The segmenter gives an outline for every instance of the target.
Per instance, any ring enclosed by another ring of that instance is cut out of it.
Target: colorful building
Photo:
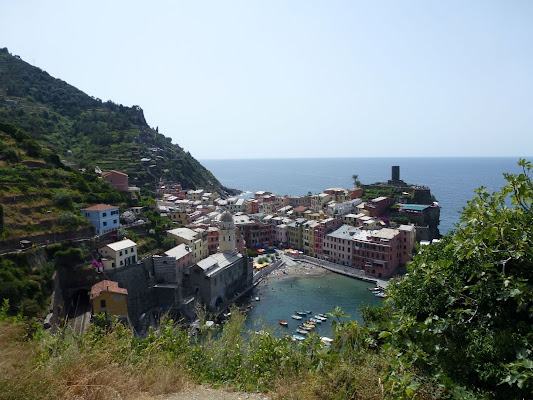
[[[83,215],[95,228],[96,235],[100,235],[106,232],[120,228],[120,218],[119,208],[115,206],[104,204],[97,204],[81,210]]]
[[[119,191],[124,192],[128,192],[128,175],[124,173],[114,170],[102,172],[101,176],[104,180],[108,181],[113,188]]]
[[[98,249],[98,252],[102,257],[101,261],[105,270],[110,270],[127,266],[137,262],[137,244],[129,239],[125,239],[107,245]]]
[[[90,296],[90,303],[92,308],[93,314],[104,313],[107,317],[116,316],[122,319],[127,319],[128,314],[127,305],[127,297],[128,293],[127,289],[121,288],[119,287],[117,282],[108,280],[104,280],[91,287]]]

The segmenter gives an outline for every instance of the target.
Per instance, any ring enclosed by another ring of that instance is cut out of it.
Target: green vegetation
[[[52,279],[54,272],[54,268],[53,263],[46,263],[40,268],[32,268],[27,261],[26,255],[13,255],[9,257],[5,256],[0,259],[0,300],[7,300],[11,306],[10,313],[18,313],[30,317],[38,316],[42,315],[42,310],[46,307],[53,289],[53,284]]]
[[[524,173],[516,175],[504,174],[508,183],[500,192],[489,194],[484,187],[477,190],[477,197],[470,201],[465,208],[457,231],[443,238],[441,243],[424,248],[408,266],[408,278],[390,288],[390,304],[373,321],[374,337],[380,348],[391,352],[398,361],[417,368],[426,375],[439,377],[440,382],[458,397],[469,395],[473,398],[528,398],[533,391],[533,282],[532,209],[533,185],[531,179],[532,163],[520,160]]]
[[[77,210],[81,207],[97,203],[105,203],[121,205],[127,203],[127,197],[113,189],[107,181],[100,179],[96,173],[82,173],[62,164],[57,156],[34,141],[29,135],[12,124],[0,123],[0,143],[3,149],[0,154],[0,203],[3,203],[2,214],[3,227],[0,231],[3,239],[12,239],[46,233],[60,233],[90,226]],[[5,153],[16,154],[16,163],[11,156],[5,157]]]
[[[105,102],[87,95],[74,87],[13,56],[5,48],[0,50],[0,122],[13,124],[29,134],[23,146],[29,156],[39,158],[44,150],[51,150],[72,167],[93,170],[97,165],[104,171],[114,169],[128,174],[130,184],[153,190],[161,178],[182,184],[184,188],[207,188],[223,194],[226,190],[213,175],[187,152],[147,124],[142,109],[138,106],[126,107],[109,101]],[[0,148],[0,153],[6,162],[15,163],[20,160],[16,151]],[[149,163],[141,163],[141,158],[151,159]]]

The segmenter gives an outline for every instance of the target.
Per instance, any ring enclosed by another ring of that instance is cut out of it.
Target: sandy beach
[[[308,263],[302,262],[297,262],[292,265],[285,264],[281,267],[277,269],[265,277],[266,280],[276,280],[288,278],[292,277],[311,276],[320,276],[329,274],[333,273],[325,269]]]

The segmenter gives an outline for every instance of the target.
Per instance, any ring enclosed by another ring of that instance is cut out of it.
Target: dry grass
[[[36,343],[16,341],[23,335],[23,326],[19,324],[0,323],[0,399],[83,399],[94,400],[114,398],[128,399],[149,398],[156,395],[176,393],[195,385],[178,361],[168,361],[149,356],[139,364],[117,362],[116,354],[105,349],[89,349],[79,350],[74,341],[68,344],[68,349],[62,352],[61,356],[46,359],[46,351],[51,352],[45,345],[40,348]],[[47,341],[40,341],[41,346]]]

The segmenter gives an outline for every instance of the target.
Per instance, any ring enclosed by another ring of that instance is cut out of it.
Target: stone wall
[[[156,306],[156,300],[154,292],[150,287],[155,284],[155,280],[153,276],[151,258],[148,258],[137,263],[110,271],[105,271],[106,279],[117,281],[120,287],[128,289],[128,313],[131,323],[135,326],[138,324],[140,316]]]

